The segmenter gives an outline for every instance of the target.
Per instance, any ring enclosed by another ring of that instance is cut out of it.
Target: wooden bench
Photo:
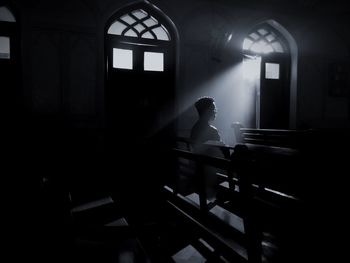
[[[190,147],[178,148],[174,149],[173,153],[175,157],[192,162],[194,182],[199,196],[199,203],[192,203],[182,193],[176,190],[176,187],[167,187],[168,197],[172,204],[194,219],[202,224],[208,229],[216,229],[216,231],[228,231],[223,221],[212,215],[210,211],[214,206],[218,206],[238,215],[243,219],[245,232],[242,234],[231,230],[232,236],[246,247],[247,257],[242,259],[251,262],[261,262],[262,258],[262,225],[272,219],[279,214],[287,214],[297,210],[301,200],[297,197],[295,189],[289,189],[283,185],[283,176],[285,165],[292,165],[296,163],[298,159],[298,151],[290,148],[282,148],[266,146],[260,147],[256,147],[256,145],[236,145],[236,147],[230,147],[231,154],[229,158],[220,158],[198,154],[190,151]],[[206,166],[211,166],[226,172],[221,174],[222,180],[227,183],[226,187],[220,186],[217,200],[213,203],[208,202],[206,192],[204,178],[204,170]],[[187,145],[188,141],[185,137],[180,140]],[[271,166],[272,162],[279,162],[279,165]],[[226,246],[231,247],[227,243],[223,242],[222,247]],[[270,173],[270,177],[265,175]]]
[[[271,129],[263,129],[249,128],[245,128],[238,123],[235,123],[230,126],[233,128],[237,143],[250,144],[262,145],[279,147],[292,148],[298,148],[302,146],[308,138],[309,133],[310,134],[311,130],[293,130]]]

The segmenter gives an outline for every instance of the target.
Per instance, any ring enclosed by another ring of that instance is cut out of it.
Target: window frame
[[[289,51],[290,52],[288,47],[287,42],[283,36],[276,30],[271,26],[267,24],[263,24],[256,27],[251,30],[244,38],[242,45],[242,49],[245,54],[250,55],[268,56],[272,54],[289,54]],[[261,41],[262,41],[266,42],[269,47],[271,47],[273,51],[271,52],[263,53],[265,52],[256,52],[252,50],[251,49],[253,45],[260,42]],[[279,45],[283,48],[282,52],[276,51],[276,49],[272,44],[274,43],[279,43]],[[246,48],[243,47],[246,40],[249,40],[253,42]],[[274,35],[274,39],[270,41],[266,38],[270,35]],[[264,30],[268,32],[265,34],[260,33],[259,30]],[[251,35],[255,33],[258,37],[255,39]]]

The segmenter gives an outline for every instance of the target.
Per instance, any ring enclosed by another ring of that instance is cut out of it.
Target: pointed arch
[[[271,26],[267,23],[264,23],[257,26],[248,34],[244,40],[243,45],[243,49],[245,52],[249,52],[257,54],[266,54],[275,52],[278,53],[284,53],[288,52],[288,46],[286,42],[277,29]]]
[[[116,36],[131,37],[133,41],[147,40],[154,40],[169,41],[173,42],[176,47],[180,38],[176,26],[172,21],[165,13],[155,6],[147,1],[141,1],[139,2],[129,4],[117,10],[108,20],[105,26],[105,30],[106,34],[114,35]]]
[[[168,132],[175,114],[175,95],[178,66],[178,43],[179,39],[177,29],[169,17],[158,8],[147,1],[140,1],[120,8],[109,17],[104,27],[105,46],[104,50],[105,66],[105,114],[107,127],[116,128],[115,117],[121,109],[130,107],[130,101],[133,101],[133,106],[139,109],[142,121],[138,128],[140,132],[135,138],[141,138],[141,136],[152,136],[158,133]],[[127,98],[116,106],[116,102],[121,97]]]
[[[292,129],[296,128],[297,110],[297,76],[298,54],[298,49],[296,41],[287,29],[279,23],[273,19],[268,19],[258,23],[247,32],[242,44],[243,53],[247,55],[260,56],[258,57],[265,58],[269,56],[274,56],[284,57],[288,65],[287,70],[288,80],[289,98],[289,108],[288,113],[289,120],[288,127]]]
[[[290,32],[286,28],[276,21],[272,19],[265,21],[281,33],[286,40],[289,46],[289,51],[291,60],[290,75],[290,103],[289,126],[294,129],[296,128],[297,118],[297,88],[298,66],[298,47],[296,42],[294,38]]]

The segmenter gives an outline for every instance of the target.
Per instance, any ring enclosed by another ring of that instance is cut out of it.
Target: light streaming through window
[[[0,37],[0,59],[10,59],[10,39],[9,37],[1,36]]]
[[[279,79],[280,77],[280,65],[276,63],[265,63],[265,78],[268,79]]]
[[[164,71],[164,55],[163,53],[155,52],[144,52],[144,70],[147,71]]]
[[[272,28],[266,26],[253,31],[244,39],[243,45],[243,49],[246,50],[253,52],[251,53],[262,54],[267,54],[275,52],[278,53],[284,53],[285,51],[282,44],[282,40],[279,38],[277,33],[272,30]]]
[[[133,55],[132,50],[122,49],[117,48],[113,48],[113,68],[124,69],[133,69]]]
[[[257,57],[255,58],[244,58],[243,63],[243,79],[244,79],[248,81],[255,81],[260,78],[260,71],[261,61],[261,57]]]

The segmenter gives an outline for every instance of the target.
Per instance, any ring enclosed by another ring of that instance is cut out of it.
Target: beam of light
[[[170,110],[165,109],[163,113],[162,124],[158,129],[160,130],[168,124],[176,119],[178,124],[179,131],[178,135],[183,136],[189,136],[188,132],[192,127],[198,117],[194,107],[194,103],[199,97],[206,96],[210,96],[215,99],[218,110],[217,117],[212,124],[217,127],[224,142],[230,145],[235,143],[234,132],[230,125],[234,122],[240,122],[246,127],[255,127],[256,91],[256,84],[254,77],[260,76],[259,58],[253,61],[237,63],[228,67],[210,78],[199,83],[195,87],[191,87],[192,92],[188,92],[183,88],[177,91],[177,111],[176,116],[169,114]],[[242,76],[251,74],[250,80]],[[254,69],[251,72],[250,68]],[[251,120],[254,116],[254,121]],[[185,132],[188,134],[181,134]]]
[[[254,52],[259,54],[264,53],[262,54],[267,54],[272,52],[274,51],[271,45],[265,41],[263,40],[258,41],[260,42],[255,42],[255,43],[251,45],[249,49]],[[248,44],[249,45],[246,40],[243,43],[243,49],[247,49]]]
[[[261,57],[257,57],[247,56],[243,59],[243,77],[245,80],[252,81],[252,82],[259,78],[261,78],[260,77]]]

